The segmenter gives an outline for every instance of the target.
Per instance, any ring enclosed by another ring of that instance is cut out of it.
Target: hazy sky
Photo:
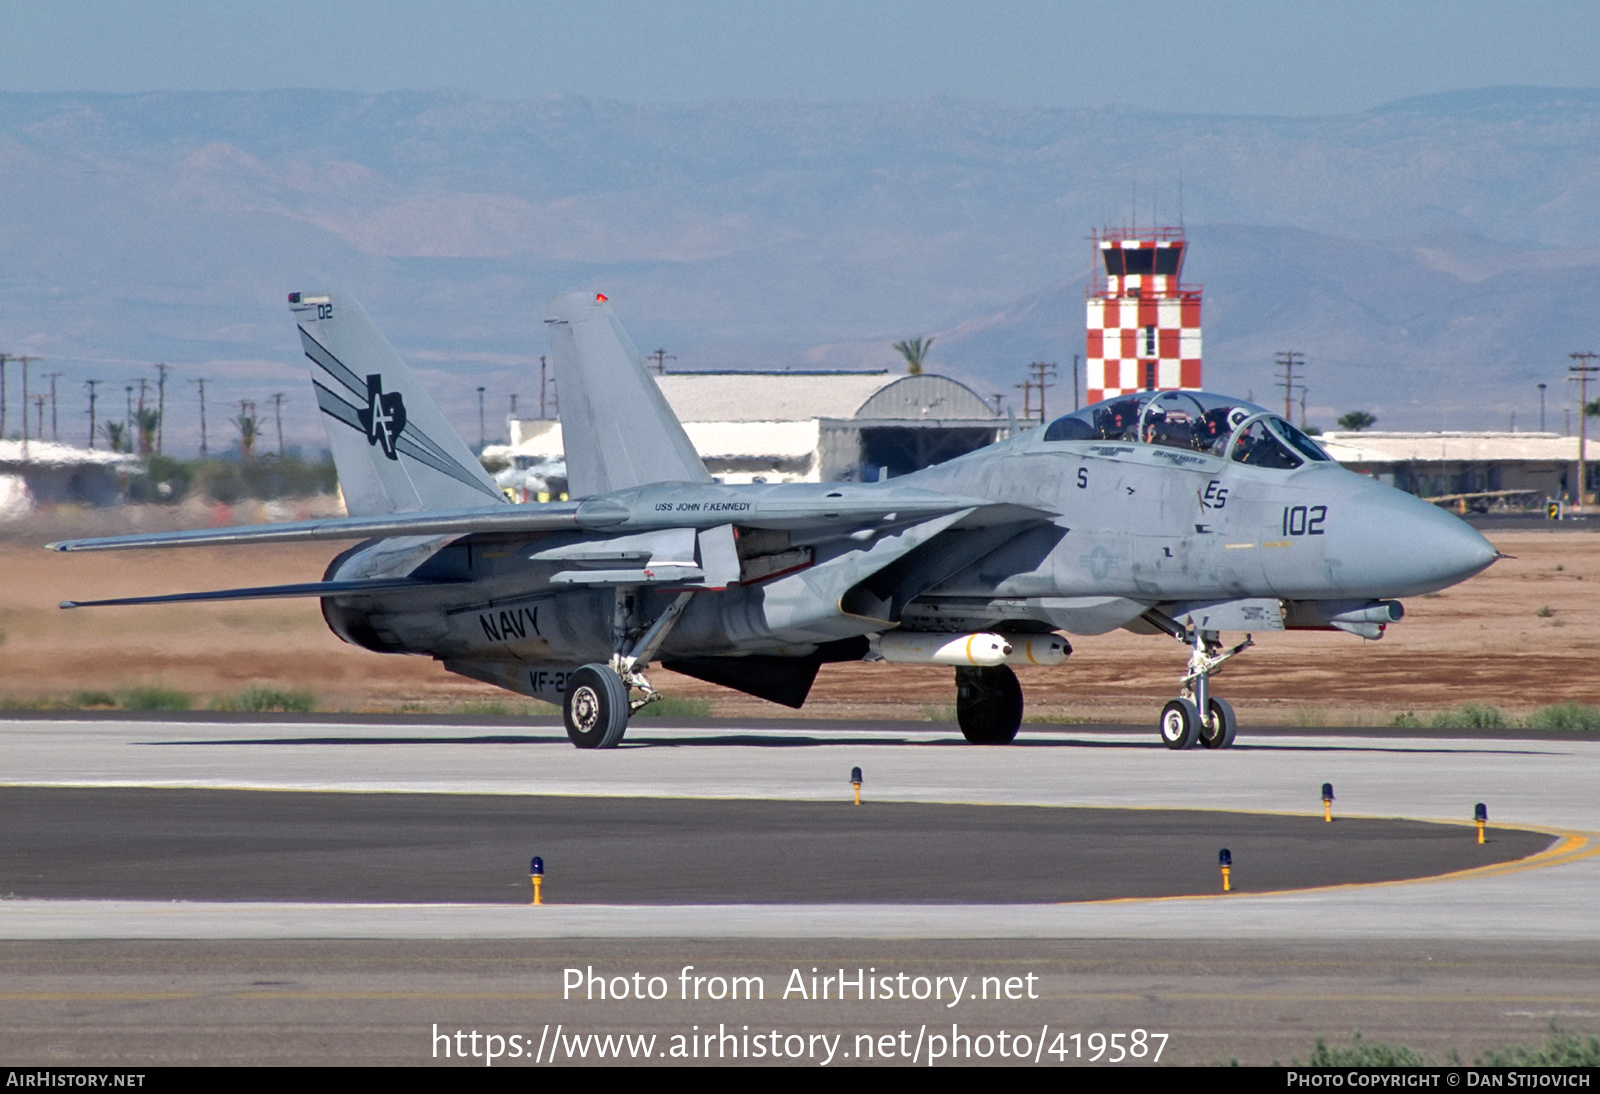
[[[959,0],[682,0],[678,2],[441,0],[282,0],[267,4],[172,0],[157,4],[79,0],[0,0],[0,91],[247,90],[288,87],[360,90],[456,88],[510,100],[561,92],[634,101],[696,101],[731,98],[880,101],[937,96],[1054,107],[1118,104],[1209,113],[1322,114],[1356,111],[1408,95],[1497,85],[1596,86],[1592,71],[1600,54],[1600,5],[1591,0],[1262,2]]]

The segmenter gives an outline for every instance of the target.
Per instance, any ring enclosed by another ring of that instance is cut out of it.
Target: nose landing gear
[[[1143,617],[1151,624],[1191,646],[1188,670],[1182,679],[1180,696],[1164,705],[1159,725],[1162,741],[1171,749],[1188,749],[1198,742],[1207,749],[1231,748],[1236,732],[1236,719],[1231,703],[1210,694],[1209,678],[1223,663],[1254,645],[1251,635],[1234,647],[1222,649],[1219,632],[1184,626],[1162,613],[1152,610]]]

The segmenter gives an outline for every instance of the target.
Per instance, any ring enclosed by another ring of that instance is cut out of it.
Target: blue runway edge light
[[[542,857],[535,856],[531,860],[529,872],[531,876],[539,877],[543,875],[544,867]]]

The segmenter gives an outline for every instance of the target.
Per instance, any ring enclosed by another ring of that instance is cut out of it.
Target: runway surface
[[[1247,892],[1092,903],[935,903],[909,898],[688,904],[577,903],[553,869],[549,905],[336,902],[324,900],[0,899],[0,1035],[24,1063],[251,1061],[458,1063],[437,1056],[434,1029],[512,1033],[654,1031],[664,1037],[714,1025],[877,1037],[948,1028],[1091,1034],[1138,1028],[1171,1036],[1166,1062],[1267,1061],[1307,1055],[1317,1034],[1340,1040],[1352,1029],[1440,1055],[1541,1040],[1551,1021],[1591,1033],[1600,1027],[1600,877],[1594,785],[1600,742],[1581,739],[1456,739],[1245,732],[1234,751],[1169,753],[1148,733],[1031,730],[1012,748],[971,748],[945,727],[793,727],[769,732],[638,724],[617,752],[578,752],[552,727],[65,721],[0,721],[0,787],[0,804],[55,794],[57,821],[75,799],[84,808],[64,827],[147,844],[152,838],[127,812],[140,795],[185,790],[225,802],[310,790],[384,811],[403,829],[410,802],[513,812],[539,795],[581,799],[600,812],[615,798],[633,799],[635,840],[648,845],[649,810],[696,798],[706,810],[830,809],[840,825],[942,803],[1063,816],[1088,808],[1185,819],[1152,845],[1170,849],[1195,834],[1205,884],[1217,879],[1212,824],[1288,822],[1309,841],[1383,830],[1395,820],[1438,822],[1473,854],[1472,804],[1486,802],[1495,836],[1527,828],[1558,839],[1533,857],[1432,879],[1287,891]],[[1036,976],[1037,998],[966,999],[954,1010],[931,1000],[592,1001],[561,997],[567,968],[672,976],[687,963],[706,975],[755,975],[779,995],[791,972],[863,967],[963,978]],[[984,834],[903,823],[896,830],[935,849],[889,856],[910,872],[925,859],[960,862]],[[325,821],[299,832],[341,855],[350,830]],[[778,855],[774,831],[738,821],[745,840]],[[866,807],[849,806],[851,766],[864,767]],[[1334,783],[1336,824],[1323,825],[1318,789]],[[5,827],[13,847],[18,832],[44,815],[22,810]],[[505,893],[527,884],[521,847]],[[248,810],[212,831],[253,830]],[[174,840],[204,834],[169,817]],[[128,896],[129,870],[103,891]],[[189,862],[191,878],[212,870],[204,855]],[[80,843],[76,879],[93,880]],[[406,840],[395,836],[391,862],[405,862]],[[1127,877],[1158,870],[1117,861]]]
[[[1231,849],[1231,885],[1241,893],[1390,880],[1471,870],[1537,854],[1553,839],[1532,831],[1492,829],[1484,845],[1462,827],[1406,821],[1207,812],[929,804],[526,796],[361,794],[247,791],[0,787],[0,889],[21,898],[218,901],[528,903],[531,891],[526,869],[533,851],[543,859],[549,897],[565,904],[927,903],[1033,903],[1218,893],[1218,849]]]
[[[31,721],[0,722],[0,767],[9,786],[301,791],[452,795],[747,799],[848,803],[850,769],[863,767],[867,802],[1058,806],[1299,814],[1321,820],[1320,786],[1334,783],[1336,816],[1469,823],[1474,803],[1486,802],[1495,828],[1529,828],[1561,839],[1533,859],[1445,881],[1269,894],[1247,880],[1248,859],[1238,864],[1243,893],[1217,900],[1052,905],[1020,904],[998,924],[960,904],[878,899],[865,908],[845,903],[720,903],[715,916],[686,904],[574,904],[557,898],[560,882],[552,877],[552,902],[536,917],[510,906],[273,902],[150,904],[131,899],[92,901],[0,901],[0,937],[516,937],[520,936],[703,937],[1191,937],[1197,928],[1211,937],[1532,938],[1600,941],[1600,919],[1591,912],[1600,881],[1592,776],[1600,755],[1597,741],[1244,736],[1233,750],[1170,752],[1150,733],[1030,732],[1007,748],[974,748],[946,729],[910,725],[859,732],[832,725],[759,734],[732,727],[693,729],[637,724],[620,750],[574,750],[554,726],[507,734],[474,726]],[[1216,879],[1214,839],[1196,845],[1197,869]],[[526,883],[524,859],[544,851],[525,844],[507,886]],[[960,844],[938,848],[941,860],[960,861]]]

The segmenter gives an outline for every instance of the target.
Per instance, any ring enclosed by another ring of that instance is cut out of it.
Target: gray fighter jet
[[[346,295],[290,294],[349,514],[346,519],[60,542],[58,551],[365,539],[331,561],[323,582],[63,604],[72,606],[315,596],[339,638],[378,652],[430,655],[452,672],[562,705],[569,737],[579,748],[616,747],[632,712],[660,697],[645,674],[651,663],[798,709],[823,663],[864,659],[954,666],[958,723],[969,742],[1009,743],[1022,723],[1023,695],[1012,664],[1060,665],[1072,651],[1062,633],[1093,636],[1119,628],[1177,639],[1190,647],[1188,667],[1158,723],[1167,746],[1227,748],[1236,733],[1232,707],[1210,691],[1210,675],[1264,632],[1310,628],[1376,638],[1403,613],[1397,598],[1442,589],[1485,569],[1498,555],[1482,535],[1433,505],[1342,468],[1292,424],[1253,404],[1200,391],[1148,391],[1093,405],[960,458],[885,482],[722,485],[711,478],[603,295],[567,294],[551,301],[548,322],[559,387],[571,502],[516,505],[506,499],[357,303]]]

